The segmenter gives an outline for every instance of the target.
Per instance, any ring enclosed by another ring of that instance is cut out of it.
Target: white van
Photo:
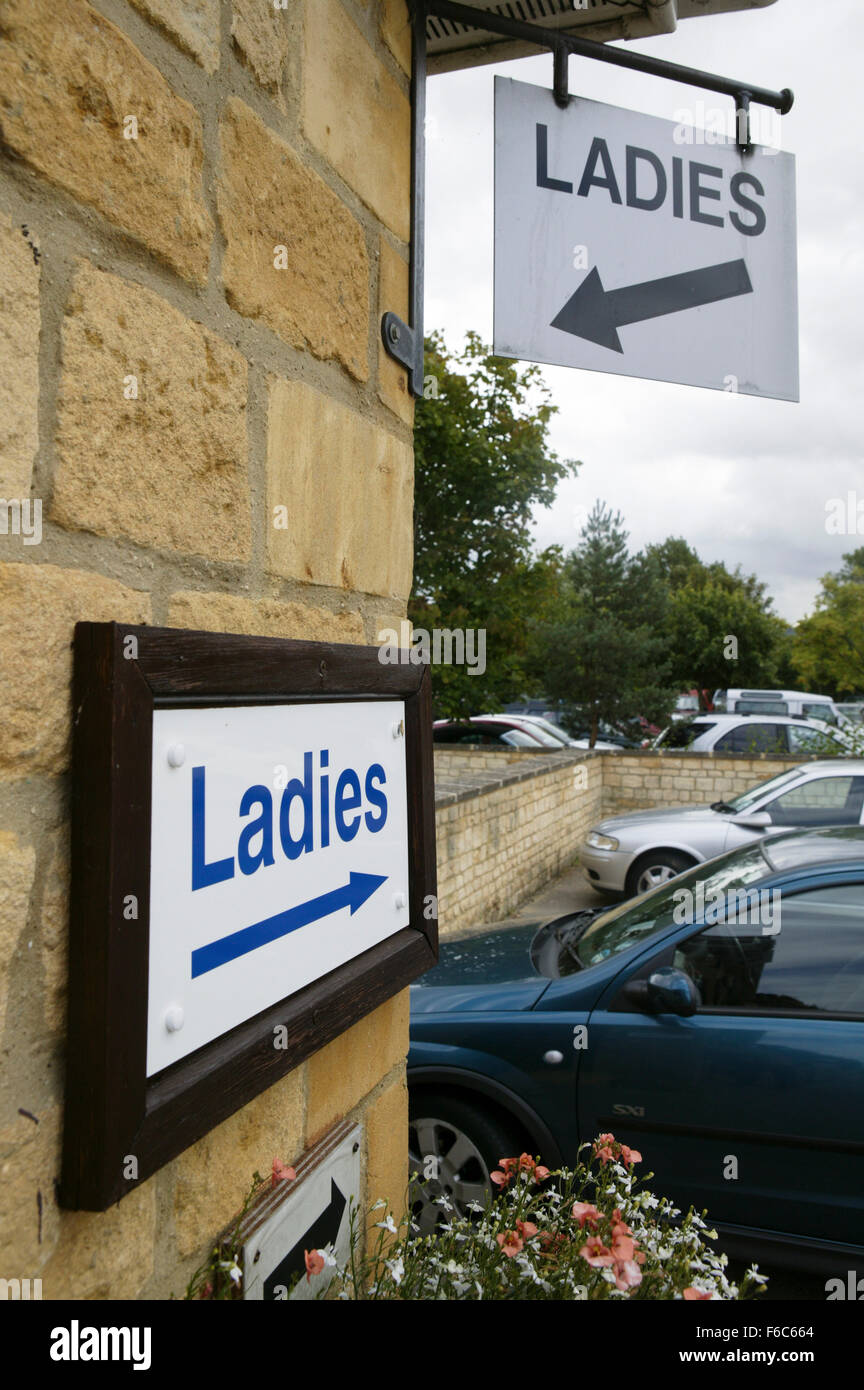
[[[843,724],[844,717],[832,699],[826,696],[795,691],[736,688],[715,692],[714,703],[716,710],[725,709],[726,713],[766,715],[785,715],[820,719],[834,725]]]

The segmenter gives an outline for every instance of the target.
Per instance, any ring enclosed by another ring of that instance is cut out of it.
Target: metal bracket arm
[[[382,317],[381,330],[385,350],[408,371],[409,388],[416,397],[423,395],[424,369],[423,297],[424,291],[425,149],[426,73],[426,21],[429,15],[532,43],[553,53],[553,82],[555,101],[562,106],[569,104],[568,65],[572,54],[730,96],[736,101],[736,141],[743,154],[751,149],[749,113],[753,102],[776,109],[781,115],[789,112],[795,99],[791,90],[774,91],[629,50],[532,25],[492,11],[480,10],[449,0],[408,0],[412,22],[412,172],[410,274],[410,325],[388,310]]]

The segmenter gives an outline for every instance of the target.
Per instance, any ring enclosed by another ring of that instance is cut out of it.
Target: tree
[[[437,390],[417,403],[415,422],[415,579],[408,613],[416,628],[429,632],[437,628],[483,630],[486,634],[486,670],[454,665],[433,666],[433,694],[436,713],[448,716],[476,714],[519,695],[526,687],[526,642],[530,623],[551,609],[558,593],[561,556],[557,547],[535,554],[531,526],[533,508],[552,504],[559,480],[578,469],[578,463],[559,460],[548,443],[549,423],[555,412],[539,370],[491,355],[476,333],[469,333],[462,355],[451,357],[438,333],[426,340],[426,375]]]
[[[821,581],[822,589],[816,600],[814,613],[799,623],[793,637],[791,662],[803,681],[806,688],[834,694],[857,693],[864,690],[864,547],[843,556],[843,564],[838,572],[826,574]]]
[[[596,742],[601,722],[620,726],[639,716],[662,723],[674,704],[675,693],[666,680],[662,632],[669,592],[656,559],[648,554],[630,555],[620,513],[613,514],[603,503],[597,501],[581,534],[579,547],[567,558],[561,600],[561,611],[554,620],[539,625],[535,646],[535,665],[548,696],[564,703],[564,723],[589,725],[591,747]]]
[[[732,572],[721,562],[703,563],[695,551],[678,537],[648,548],[669,585],[670,597],[665,626],[670,673],[681,689],[696,686],[700,692],[742,685],[768,685],[776,681],[778,666],[787,643],[786,626],[775,613],[765,583],[737,568]]]

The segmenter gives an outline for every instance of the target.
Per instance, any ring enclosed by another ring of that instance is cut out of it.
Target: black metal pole
[[[525,23],[494,12],[482,11],[448,0],[427,0],[426,11],[428,15],[530,42],[556,54],[560,48],[569,53],[724,94],[737,99],[742,92],[747,92],[751,101],[777,109],[782,114],[788,113],[795,98],[788,87],[779,92],[757,86],[595,41]]]
[[[389,310],[383,314],[381,326],[382,340],[388,353],[407,369],[409,390],[416,396],[422,396],[424,384],[424,323],[423,316],[425,269],[425,125],[426,103],[426,6],[423,0],[415,0],[412,4],[412,64],[411,87],[412,122],[412,161],[409,325]]]

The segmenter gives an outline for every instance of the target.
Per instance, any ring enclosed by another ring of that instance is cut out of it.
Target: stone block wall
[[[367,1194],[401,1204],[405,1184],[407,997],[395,998],[236,1114],[103,1215],[64,1212],[55,1201],[63,1095],[67,913],[71,641],[76,620],[110,620],[364,644],[404,617],[412,569],[413,409],[404,374],[380,348],[379,321],[385,308],[407,316],[410,135],[408,12],[398,0],[0,0],[0,883],[0,1277],[42,1278],[44,1298],[164,1297],[177,1293],[249,1185],[253,1169],[292,1159],[342,1114],[365,1118]]]
[[[602,790],[601,759],[580,754],[529,754],[514,760],[510,754],[479,750],[475,753],[436,750],[436,835],[438,864],[439,926],[442,935],[458,934],[461,929],[502,918],[574,862],[580,842],[600,813]]]

